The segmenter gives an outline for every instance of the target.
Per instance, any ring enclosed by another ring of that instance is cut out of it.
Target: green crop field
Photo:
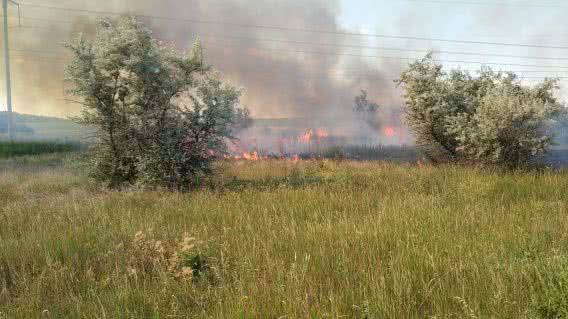
[[[292,161],[224,162],[217,164],[218,175],[207,182],[204,188],[187,194],[137,190],[109,193],[85,177],[79,167],[65,167],[72,155],[48,155],[0,160],[0,318],[567,318],[568,306],[568,171],[505,172],[456,167],[436,167],[373,162],[327,161]]]
[[[0,158],[8,158],[21,156],[36,155],[55,153],[67,153],[81,150],[83,147],[79,142],[50,142],[18,141],[10,142],[0,141]]]

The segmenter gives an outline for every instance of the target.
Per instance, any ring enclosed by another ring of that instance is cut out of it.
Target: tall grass
[[[0,174],[0,317],[13,318],[518,318],[563,316],[567,313],[568,257],[568,172],[507,173],[452,167],[437,168],[367,162],[304,161],[296,164],[284,161],[220,162],[217,177],[208,182],[208,187],[189,194],[153,192],[106,192],[74,170],[54,166],[30,173],[25,164]]]

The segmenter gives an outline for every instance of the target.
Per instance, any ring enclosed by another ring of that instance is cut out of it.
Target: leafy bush
[[[416,136],[417,143],[425,149],[426,155],[435,161],[464,161],[476,163],[495,164],[515,167],[525,165],[537,156],[546,152],[552,143],[552,137],[547,126],[549,122],[562,114],[564,109],[553,95],[557,85],[555,80],[548,79],[534,87],[524,86],[514,73],[493,72],[489,69],[482,69],[476,77],[467,72],[455,69],[449,73],[444,72],[441,65],[436,65],[430,55],[425,58],[410,65],[409,69],[403,72],[397,83],[405,88],[406,121]]]
[[[84,107],[78,122],[96,128],[96,141],[91,153],[93,176],[114,188],[132,184],[153,187],[162,187],[174,190],[186,190],[202,175],[209,172],[211,162],[216,155],[225,152],[225,140],[232,138],[232,127],[242,113],[237,107],[240,95],[238,90],[222,82],[219,75],[204,65],[201,46],[197,42],[188,55],[182,55],[172,48],[163,45],[152,37],[151,31],[133,18],[122,18],[117,23],[101,22],[94,41],[90,42],[81,37],[69,46],[73,54],[72,63],[67,67],[68,78],[74,85],[71,93],[80,98]]]

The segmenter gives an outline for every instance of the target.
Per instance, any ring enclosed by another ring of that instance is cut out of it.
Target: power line
[[[55,66],[65,66],[65,62],[69,62],[68,60],[56,57],[38,57],[23,55],[10,55],[18,59],[16,61],[24,61],[32,63],[46,63]],[[341,68],[342,73],[331,73],[330,76],[340,75],[341,76],[373,76],[383,71],[379,69],[371,70],[371,72],[378,72],[374,74],[370,73],[361,73],[362,71],[369,72],[369,69],[362,70],[360,69],[349,69]],[[519,77],[523,77],[522,74],[528,73],[536,74],[537,73],[550,73],[550,70],[496,70],[496,72],[511,72],[517,74],[521,74]],[[559,76],[559,74],[564,74],[568,73],[568,70],[564,71],[554,71],[553,75],[550,74],[538,76],[531,76],[531,78],[536,78],[541,79],[549,77],[550,78],[564,78],[564,76]],[[471,72],[475,72],[479,70],[465,69],[460,69],[462,71]],[[17,52],[26,52],[26,50],[17,50]],[[53,63],[57,61],[61,63]],[[11,48],[10,51],[14,51]]]
[[[77,25],[90,26],[90,27],[95,26],[91,23],[88,23],[81,21],[56,20],[54,19],[35,17],[26,17],[22,16],[21,19],[26,20],[34,20],[48,22],[73,24]],[[539,35],[525,36],[525,38],[534,38],[540,40],[547,37],[560,36],[564,36],[568,35],[568,34],[556,34],[554,35]],[[510,35],[503,35],[485,34],[479,37],[490,38],[499,38],[510,37]],[[22,26],[20,27],[35,28],[41,28],[42,26],[38,27],[32,26]]]
[[[260,51],[286,52],[293,53],[301,53],[317,55],[349,56],[351,57],[368,58],[390,59],[399,60],[409,60],[413,61],[419,59],[414,57],[395,57],[391,56],[369,55],[364,55],[343,53],[316,51],[292,50],[282,49],[258,48],[254,48]],[[488,62],[475,61],[457,60],[435,59],[432,61],[440,63],[453,63],[474,64],[483,65],[510,66],[526,67],[545,68],[568,69],[568,66],[539,65],[529,64],[506,63]],[[245,48],[241,46],[221,46],[227,49],[227,47],[240,49],[244,50],[253,48],[250,47]],[[207,42],[210,45],[218,45],[215,43]]]
[[[379,74],[380,70],[377,70],[377,73],[333,73],[325,74],[327,73],[315,74],[310,74],[298,77],[299,79],[310,80],[308,79],[319,78],[352,79],[357,78],[372,77],[380,75],[380,76],[384,76],[384,74]],[[568,76],[551,75],[531,76],[524,76],[523,73],[531,73],[524,71],[512,72],[518,75],[517,76],[520,80],[529,79],[538,79],[542,80],[546,78],[557,79],[568,79]],[[44,63],[52,66],[65,67],[66,63],[54,63],[48,59],[42,60],[32,59],[28,59],[25,57],[15,56],[17,61],[22,60],[31,63]],[[265,74],[260,74],[266,77],[270,77],[274,78],[273,73],[266,72]],[[467,69],[462,71],[468,71]]]
[[[380,73],[364,73],[354,69],[351,70],[347,69],[340,69],[344,72],[326,73],[320,73],[315,75],[317,76],[329,78],[347,78],[368,77],[375,76]],[[521,75],[524,73],[540,73],[549,72],[551,71],[527,70],[508,70],[503,72],[512,72],[518,74],[519,79],[536,79],[553,78],[564,79],[568,78],[564,76],[558,76],[559,73],[568,73],[568,69],[567,71],[554,72],[557,74],[553,75],[531,76],[529,77]],[[42,60],[23,55],[11,55],[19,59],[26,60],[31,62],[36,63],[44,62],[53,65],[65,66],[65,63],[54,63],[54,61],[64,62],[64,59],[55,57],[41,57]],[[273,73],[266,72],[264,75],[274,77]],[[310,79],[309,74],[307,76],[303,76],[300,78]],[[471,70],[466,70],[460,69],[463,71],[473,71]],[[381,72],[381,70],[374,70],[377,72]],[[365,72],[369,72],[368,68]],[[262,72],[259,68],[258,70]]]
[[[433,0],[397,0],[400,2],[426,3],[440,4],[449,5],[464,5],[487,6],[499,6],[516,7],[539,8],[568,8],[568,6],[563,5],[549,4],[540,4],[522,3],[500,2],[487,2],[465,1],[455,1]],[[392,4],[392,0],[388,1]]]
[[[327,52],[317,51],[292,50],[249,47],[220,45],[215,42],[204,42],[209,46],[215,46],[221,48],[235,48],[246,51],[252,49],[263,51],[290,52],[297,53],[302,53],[318,55],[343,55],[359,57],[376,58],[407,60],[414,60],[417,58],[407,57],[379,56],[373,55],[359,55],[344,53]],[[439,59],[435,59],[436,62],[445,63],[465,63],[487,65],[500,65],[517,66],[547,68],[555,68],[568,69],[568,66],[529,65],[525,64],[518,64],[498,63],[474,61],[462,61]],[[62,61],[69,61],[64,57],[53,57],[53,55],[59,55],[64,53],[64,51],[44,50],[25,49],[15,48],[10,50],[10,52],[18,52],[38,54],[49,54],[50,59]],[[568,70],[564,71],[542,70],[502,70],[503,72],[526,73],[568,72]],[[244,53],[248,55],[252,55],[252,53],[246,52]],[[20,55],[20,57],[25,57],[25,55]],[[465,70],[468,71],[476,71],[474,70]]]
[[[8,50],[18,52],[25,52],[43,54],[59,54],[57,55],[64,53],[61,51],[53,51],[43,50],[27,49],[11,48]]]
[[[365,49],[390,51],[426,53],[431,52],[435,54],[464,55],[465,56],[481,56],[507,58],[514,58],[532,60],[565,61],[568,61],[568,58],[564,57],[525,56],[521,55],[496,54],[490,53],[455,51],[440,50],[418,49],[397,48],[380,46],[371,46],[351,44],[347,44],[312,42],[301,41],[282,39],[250,37],[226,35],[199,34],[200,37],[219,39],[224,39],[247,40],[263,42],[281,43],[318,46],[327,47]],[[45,26],[21,26],[25,28],[45,29]],[[45,20],[52,22],[73,23],[70,21],[62,21],[47,19]],[[24,17],[24,19],[36,20],[36,18],[32,18]],[[92,26],[89,24],[83,24],[86,26]]]
[[[515,2],[507,1],[509,2],[497,1],[493,2],[489,1],[480,1],[458,0],[453,1],[449,0],[387,0],[382,2],[388,2],[389,5],[396,4],[403,4],[404,2],[421,3],[431,3],[435,4],[464,5],[487,6],[496,6],[513,7],[546,8],[564,8],[568,7],[565,5],[549,3],[547,4],[539,3],[541,4],[536,4],[528,2]],[[295,5],[287,4],[287,7],[301,8],[305,8],[306,6]],[[207,0],[207,5],[216,1]],[[222,0],[217,2],[216,4],[223,4]],[[28,4],[28,6],[36,4]],[[277,5],[281,3],[276,3]]]
[[[231,26],[232,27],[251,28],[271,30],[298,32],[351,36],[358,36],[395,39],[440,42],[484,45],[501,46],[518,47],[568,50],[568,46],[551,46],[515,43],[478,41],[450,39],[421,37],[413,36],[389,35],[330,30],[303,28],[296,28],[280,26],[276,26],[247,24],[218,21],[185,18],[161,16],[141,14],[132,14],[135,16],[143,18],[204,24]],[[122,13],[111,11],[104,11],[43,5],[35,4],[37,5],[25,5],[26,7],[71,12],[78,12],[101,15],[107,15],[119,16],[131,13]]]
[[[252,48],[264,51],[271,51],[303,53],[322,55],[334,55],[367,58],[402,59],[403,60],[414,60],[418,58],[366,55],[317,51],[291,50],[280,49],[276,50],[267,48],[248,47],[247,50]],[[298,41],[274,39],[261,38],[256,40],[283,43],[312,44],[335,47],[343,47],[366,48],[382,49],[394,51],[409,52],[427,52],[427,50],[394,48],[388,48],[364,46],[323,43],[313,43]],[[448,63],[461,63],[485,65],[532,67],[538,68],[551,68],[568,69],[568,66],[541,65],[509,63],[472,61],[456,60],[436,59],[435,62]],[[439,50],[431,52],[438,53],[471,55],[488,56],[521,58],[551,60],[568,60],[568,58],[538,57],[505,55],[494,54],[443,51]],[[254,40],[254,38],[231,36],[222,36],[204,35],[207,37],[225,39],[247,39]],[[223,46],[226,47],[238,47],[236,46]]]
[[[220,45],[214,42],[208,42],[206,44],[223,48],[235,48],[243,50],[248,50],[253,49],[261,51],[291,52],[296,53],[302,53],[318,55],[337,55],[342,56],[344,55],[358,57],[392,59],[405,60],[414,60],[417,58],[407,57],[377,56],[375,55],[357,55],[353,54],[329,52],[296,50],[275,49],[251,47],[233,46]],[[533,65],[523,64],[501,63],[470,61],[463,61],[436,59],[435,62],[446,63],[464,63],[486,65],[519,66],[530,67],[553,68],[568,69],[568,66]],[[25,52],[37,54],[62,54],[62,51],[33,50],[31,49],[10,49],[11,52]],[[503,72],[526,73],[538,73],[555,72],[550,70],[500,70]],[[53,60],[66,61],[66,59],[61,57],[54,57]],[[24,54],[18,57],[25,57]],[[251,53],[246,52],[246,54],[251,55]],[[465,70],[469,72],[473,70]],[[568,72],[568,71],[559,71],[562,72]]]
[[[263,48],[253,48],[264,51],[276,51],[280,52],[285,51],[299,53],[303,53],[321,55],[342,55],[358,57],[393,59],[406,60],[412,60],[415,58],[403,57],[371,56],[317,51],[287,50],[274,50]],[[486,65],[499,65],[518,66],[533,67],[556,68],[568,69],[566,66],[535,65],[504,63],[469,61],[441,60],[434,60],[438,62],[457,63],[466,63]],[[382,49],[399,51],[422,52],[426,52],[426,50],[417,50],[392,48],[370,47],[352,45],[325,43],[316,43],[316,45],[339,47],[370,48],[375,49]],[[264,38],[260,39],[248,38],[252,40],[277,42],[282,43],[309,44],[314,44],[314,43],[276,39],[268,39]],[[42,53],[57,54],[60,52],[51,51],[33,50],[17,49],[14,51],[19,51],[37,53]],[[508,56],[509,55],[495,55],[479,53],[480,56],[494,56],[520,58],[533,58],[537,59],[541,57],[538,57]],[[216,36],[208,35],[205,37],[228,38],[242,39],[245,37]],[[469,54],[475,55],[474,53],[443,51],[436,51],[440,53]],[[549,72],[551,71],[546,71],[530,70],[530,72]],[[555,58],[542,57],[544,59],[553,59]],[[242,49],[252,49],[250,48],[236,47]],[[89,10],[77,9],[82,11],[91,11]],[[565,58],[557,58],[560,60],[565,60]],[[541,77],[532,77],[535,78],[543,78]]]
[[[568,58],[564,57],[523,56],[519,55],[498,54],[473,52],[455,51],[440,50],[418,49],[397,48],[380,46],[368,46],[364,45],[329,43],[299,41],[293,40],[269,38],[247,37],[242,36],[202,34],[199,34],[200,37],[223,39],[248,40],[264,42],[283,43],[306,45],[311,45],[329,47],[354,48],[361,49],[365,49],[406,52],[431,52],[437,54],[445,54],[471,56],[504,57],[502,58],[515,58],[533,60],[549,60],[568,61]],[[24,17],[23,19],[31,20],[46,21],[58,23],[74,23],[76,22],[30,17]],[[80,23],[86,26],[92,26],[92,24]],[[44,27],[29,27],[34,28],[42,29]]]
[[[568,58],[562,57],[551,57],[529,56],[483,53],[456,51],[437,50],[419,49],[414,49],[396,48],[380,46],[371,46],[359,45],[343,44],[323,43],[299,41],[281,39],[265,38],[260,38],[233,36],[200,34],[199,37],[229,39],[237,39],[258,41],[265,42],[299,44],[336,47],[368,49],[372,49],[390,51],[413,52],[431,52],[437,54],[451,54],[455,55],[478,56],[514,58],[536,60],[553,60],[568,61]]]

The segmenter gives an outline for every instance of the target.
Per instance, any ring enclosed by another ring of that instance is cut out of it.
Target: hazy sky
[[[342,0],[340,20],[345,27],[358,32],[435,38],[528,44],[548,46],[568,46],[568,25],[565,21],[565,14],[568,10],[568,2],[564,1],[531,0],[519,1],[494,0]],[[387,46],[402,46],[406,48],[436,48],[444,50],[502,54],[568,58],[568,50],[487,45],[468,45],[431,41],[403,41],[388,39],[374,39],[370,36],[367,41],[377,41]],[[550,60],[535,60],[529,61],[525,59],[465,56],[447,55],[447,59],[460,60],[545,65],[568,65],[566,62]],[[552,69],[547,72],[540,72],[538,76],[547,75],[567,76],[566,70]],[[537,67],[526,67],[502,66],[503,69],[525,70],[544,70]],[[475,68],[475,64],[462,64],[464,68]]]
[[[568,47],[568,26],[564,12],[568,12],[568,3],[563,1],[529,0],[300,0],[107,0],[96,1],[76,0],[22,0],[22,26],[18,27],[14,7],[11,13],[11,44],[13,51],[14,111],[63,117],[78,113],[79,107],[64,101],[63,69],[67,56],[61,45],[81,32],[92,32],[95,21],[106,14],[100,12],[127,13],[164,17],[169,19],[143,18],[159,38],[174,42],[179,48],[188,48],[198,34],[203,39],[209,62],[225,73],[227,79],[246,90],[242,101],[259,117],[315,116],[341,114],[341,110],[349,110],[353,96],[361,89],[367,89],[374,100],[391,108],[400,108],[400,93],[391,82],[409,62],[424,55],[426,50],[449,51],[453,53],[438,53],[434,56],[447,66],[475,70],[482,66],[479,62],[490,63],[494,69],[515,71],[532,84],[546,76],[568,77],[568,49],[553,49],[544,47]],[[376,37],[371,34],[530,45],[541,47],[489,45]],[[217,24],[182,21],[178,18],[221,22]],[[323,30],[331,33],[293,31],[288,29]],[[269,29],[261,26],[285,27],[289,30]],[[254,26],[237,27],[229,23]],[[4,100],[4,91],[0,90],[0,99]],[[568,97],[563,87],[562,98]],[[469,55],[463,53],[478,53],[484,55]],[[568,86],[568,81],[564,80],[560,84]],[[364,35],[344,34],[350,32]]]
[[[568,10],[568,1],[530,0],[361,0],[341,0],[341,24],[350,30],[366,33],[375,33],[391,35],[406,35],[433,38],[468,40],[487,42],[498,42],[568,47],[568,25],[565,14]],[[490,65],[495,69],[518,71],[519,75],[526,78],[526,83],[534,83],[546,76],[553,77],[568,77],[568,50],[562,49],[528,48],[515,46],[474,45],[429,41],[405,41],[370,37],[366,40],[384,45],[409,48],[429,48],[442,50],[538,57],[560,58],[564,60],[550,59],[529,59],[455,55],[451,54],[439,55],[440,59],[474,61],[530,65],[536,65],[535,67],[504,65]],[[449,67],[460,67],[466,69],[478,69],[481,65],[469,63],[443,63]],[[568,79],[561,79],[561,90],[559,94],[564,100],[568,99]],[[545,67],[543,66],[561,66],[564,68]]]

